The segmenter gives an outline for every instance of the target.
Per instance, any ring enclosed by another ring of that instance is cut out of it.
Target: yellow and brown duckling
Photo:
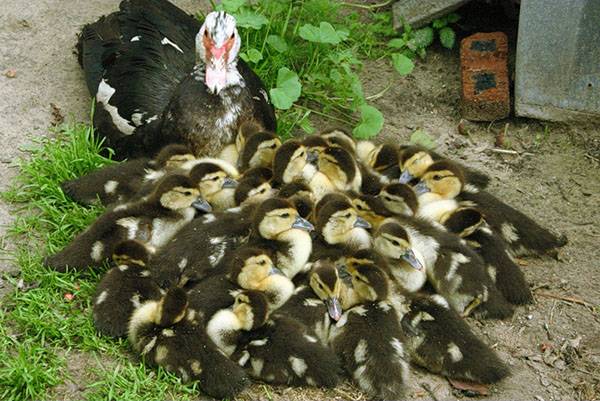
[[[234,194],[238,183],[237,179],[239,175],[236,169],[231,166],[226,166],[225,162],[217,160],[200,159],[194,162],[188,173],[191,180],[196,183],[202,197],[211,204],[212,208],[216,211],[221,211],[235,206]]]
[[[340,127],[335,127],[326,129],[318,133],[318,135],[325,139],[330,146],[338,146],[343,148],[351,154],[354,155],[356,154],[356,142],[353,137],[352,133],[345,129]]]
[[[459,237],[434,226],[425,220],[403,216],[398,216],[390,220],[389,224],[397,224],[406,231],[410,239],[411,248],[418,253],[427,275],[428,280],[439,294],[446,298],[453,309],[463,316],[473,315],[488,318],[504,319],[512,315],[513,309],[496,287],[485,263],[478,254],[464,244]]]
[[[409,357],[405,351],[404,337],[396,307],[389,299],[390,293],[390,283],[386,273],[370,261],[353,259],[347,261],[347,270],[351,277],[351,286],[344,295],[349,298],[341,303],[354,306],[344,312],[341,318],[331,329],[330,339],[333,350],[340,358],[345,369],[359,388],[370,396],[380,399],[401,399],[405,390],[409,369]]]
[[[207,334],[223,353],[228,357],[232,355],[236,348],[242,330],[247,331],[254,330],[260,327],[266,323],[269,313],[268,302],[265,294],[259,291],[251,290],[244,290],[236,295],[232,308],[223,309],[215,313],[209,321],[206,327]]]
[[[458,165],[464,171],[465,181],[465,191],[476,191],[484,189],[488,186],[490,179],[487,175],[477,170],[465,166],[456,162],[451,161],[443,156],[437,153],[417,145],[409,145],[401,148],[400,155],[400,167],[402,174],[399,180],[400,183],[412,183],[418,181],[422,176],[427,168],[435,162],[442,161],[448,161]]]
[[[353,190],[359,192],[362,182],[362,176],[357,163],[352,155],[341,147],[335,146],[328,146],[318,153],[316,164],[317,170],[313,176],[306,180],[308,184],[318,200],[327,194],[332,192]]]
[[[296,180],[283,185],[279,188],[278,196],[289,200],[296,208],[301,217],[310,220],[312,219],[315,207],[316,199],[309,186],[303,180]],[[314,221],[310,222],[314,224]]]
[[[314,250],[310,260],[315,261],[321,259],[330,259],[334,261],[342,257],[355,250],[367,248],[371,246],[371,236],[368,230],[372,227],[370,224],[358,214],[358,213],[347,196],[337,193],[326,195],[316,206],[316,231],[318,235],[314,242]]]
[[[263,326],[256,330],[244,332],[238,342],[238,346],[232,357],[241,366],[247,369],[252,377],[271,384],[281,384],[295,386],[333,387],[340,382],[339,362],[331,350],[319,342],[309,329],[297,320],[283,313],[276,313]]]
[[[460,202],[475,207],[483,213],[488,224],[499,236],[505,240],[511,253],[515,255],[552,253],[567,243],[566,237],[556,235],[549,231],[521,212],[503,202],[486,191],[464,191],[460,181],[460,165],[438,162],[431,165],[424,174],[420,183],[415,188],[424,194],[419,197],[419,201],[425,196],[442,200],[433,204]],[[439,213],[439,207],[435,213],[429,213],[433,216],[439,216],[439,220],[444,219],[449,213],[444,206],[444,213]],[[424,212],[420,208],[420,213]]]
[[[460,208],[447,217],[443,222],[445,228],[466,240],[468,245],[479,254],[487,265],[490,276],[494,279],[496,286],[508,301],[514,304],[525,304],[533,302],[533,297],[522,271],[510,256],[505,242],[496,235],[486,222],[480,211],[474,208]]]
[[[149,363],[160,366],[180,377],[185,381],[198,380],[202,391],[215,398],[234,397],[248,385],[249,381],[244,371],[221,352],[206,333],[205,327],[198,319],[199,315],[189,304],[185,290],[178,288],[172,288],[159,300],[151,300],[144,303],[135,311],[129,323],[128,336],[134,350]]]
[[[242,288],[248,290],[256,290],[265,294],[269,305],[269,310],[272,312],[277,310],[288,301],[294,292],[295,288],[293,282],[282,273],[275,265],[272,260],[268,251],[258,248],[247,247],[238,249],[229,267],[229,278]]]
[[[261,131],[251,136],[247,141],[241,154],[240,153],[239,167],[241,171],[245,171],[250,168],[261,167],[271,167],[275,153],[282,143],[278,136],[272,132]]]
[[[234,193],[234,201],[237,206],[246,205],[246,204],[260,202],[276,195],[277,191],[271,186],[272,174],[272,169],[265,167],[256,167],[245,171],[239,181]]]
[[[419,250],[411,244],[419,240],[408,233],[401,225],[391,221],[380,226],[373,238],[374,249],[385,258],[389,271],[395,283],[406,293],[413,293],[421,290],[427,281],[427,274],[425,268],[425,261]]]
[[[441,374],[452,379],[481,383],[495,383],[508,376],[510,372],[508,368],[490,347],[474,335],[467,323],[456,312],[449,308],[447,301],[439,295],[429,295],[414,297],[410,303],[409,310],[402,319],[402,326],[406,335],[406,347],[412,362],[434,373]]]
[[[106,212],[102,215],[88,228],[77,236],[61,251],[45,259],[44,264],[60,271],[64,271],[68,267],[81,270],[88,266],[100,266],[104,260],[112,255],[114,248],[119,242],[129,239],[137,239],[154,251],[165,245],[177,232],[192,220],[199,209],[203,212],[210,211],[210,205],[200,197],[199,191],[188,177],[180,175],[170,175],[161,180],[152,194],[148,197],[135,203],[122,205]]]
[[[297,140],[291,140],[284,143],[276,152],[273,161],[273,179],[276,185],[283,185],[299,179],[302,180],[309,180],[316,173],[316,166],[312,164],[314,157],[313,153],[308,151],[307,147]]]
[[[168,171],[173,171],[180,167],[183,163],[195,159],[189,148],[183,145],[173,144],[163,148],[155,158],[139,158],[115,164],[111,164],[91,172],[81,177],[63,182],[61,186],[64,193],[77,202],[88,206],[99,200],[103,206],[130,201],[135,197],[148,180],[156,180],[155,176],[162,176]]]
[[[458,202],[456,198],[463,190],[465,183],[465,179],[462,169],[457,165],[448,161],[433,162],[423,173],[420,182],[413,188],[418,197],[419,206],[418,215],[436,222],[440,222],[449,214],[456,210],[459,206]]]
[[[312,241],[310,232],[315,228],[310,222],[301,216],[293,204],[288,200],[280,198],[272,198],[263,202],[256,210],[253,217],[252,230],[248,244],[257,247],[271,251],[273,260],[277,267],[290,279],[299,273],[307,270],[307,263],[312,251]]]
[[[234,166],[238,166],[239,164],[240,156],[246,144],[246,140],[256,133],[261,132],[263,127],[254,120],[248,120],[241,123],[238,128],[235,140],[234,142],[223,147],[223,148],[219,153],[217,157],[220,159],[225,161]]]
[[[146,266],[149,256],[148,252],[144,245],[134,240],[128,240],[122,242],[115,247],[112,258],[115,266],[106,273],[98,285],[93,300],[93,318],[95,327],[103,334],[115,337],[120,337],[127,335],[128,322],[135,310],[144,302],[150,300],[159,300],[163,295],[159,287],[155,282]]]
[[[413,216],[417,214],[419,205],[417,197],[413,189],[406,184],[396,183],[392,183],[383,187],[377,196],[388,210],[394,214],[399,215]]]

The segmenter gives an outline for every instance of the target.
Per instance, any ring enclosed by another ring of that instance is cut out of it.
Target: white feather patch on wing
[[[135,126],[131,125],[129,121],[120,115],[117,108],[109,103],[109,101],[116,91],[116,89],[110,86],[105,79],[102,79],[98,87],[96,98],[97,102],[101,103],[106,111],[108,112],[111,117],[113,123],[118,130],[125,135],[132,135],[135,129]]]

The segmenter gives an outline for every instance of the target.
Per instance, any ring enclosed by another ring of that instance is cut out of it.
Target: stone
[[[457,9],[461,6],[469,2],[471,0],[399,0],[392,6],[393,20],[393,27],[397,30],[401,30],[403,26],[403,20],[414,28],[419,28],[428,24],[435,19],[443,16]]]

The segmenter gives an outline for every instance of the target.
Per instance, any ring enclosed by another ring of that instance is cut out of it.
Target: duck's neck
[[[300,272],[305,271],[308,260],[312,251],[312,240],[309,233],[303,230],[297,229],[292,229],[280,234],[276,240],[288,246],[287,248],[277,253],[278,260],[277,265],[287,277],[291,279]]]

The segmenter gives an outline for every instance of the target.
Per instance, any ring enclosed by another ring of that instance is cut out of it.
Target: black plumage
[[[205,65],[196,46],[195,39],[202,25],[198,20],[165,0],[125,0],[120,5],[120,10],[84,27],[78,41],[79,61],[84,70],[89,91],[96,99],[94,122],[99,134],[107,140],[106,145],[114,149],[118,158],[151,154],[162,145],[173,142],[187,142],[197,155],[214,154],[222,145],[232,141],[239,123],[245,119],[255,119],[267,130],[275,130],[274,112],[260,80],[242,60],[237,60],[237,70],[241,77],[240,84],[235,84],[214,95],[203,81]]]

